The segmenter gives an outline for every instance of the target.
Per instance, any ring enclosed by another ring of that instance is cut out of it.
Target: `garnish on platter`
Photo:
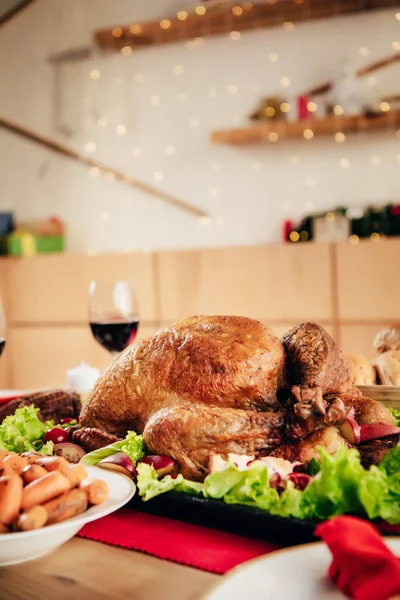
[[[78,463],[81,458],[85,455],[85,451],[78,445],[71,443],[69,430],[77,425],[77,420],[70,418],[61,419],[60,423],[56,427],[53,421],[42,422],[38,417],[39,408],[31,405],[16,409],[15,413],[6,417],[0,425],[0,449],[12,452],[22,453],[31,451],[46,455],[54,455],[62,456],[67,459],[69,463]]]
[[[370,440],[379,439],[400,434],[400,427],[395,424],[399,421],[396,416],[397,412],[393,408],[391,412],[394,422],[393,424],[379,424],[381,423],[359,425],[355,419],[355,412],[352,408],[347,415],[344,423],[340,426],[340,430],[344,438],[348,440],[353,445],[357,445]]]
[[[175,461],[165,456],[148,456],[136,458],[144,453],[143,438],[130,431],[126,440],[86,455],[81,461],[88,464],[103,466],[103,460],[108,464],[125,464],[128,459],[131,465],[126,474],[136,479],[140,497],[145,501],[171,491],[198,495],[232,504],[252,506],[278,516],[312,520],[323,520],[342,514],[355,514],[370,519],[382,519],[391,524],[400,524],[400,444],[389,451],[379,465],[365,469],[361,464],[361,458],[357,449],[343,447],[332,456],[322,448],[317,448],[320,457],[319,462],[314,458],[307,464],[271,457],[256,458],[252,456],[230,454],[226,457],[215,455],[211,458],[209,473],[202,483],[189,480],[178,474],[165,474],[165,468],[176,469]],[[132,450],[131,455],[118,451],[123,446]],[[106,458],[101,458],[101,454],[107,454]]]
[[[20,453],[28,451],[38,452],[42,454],[52,455],[53,450],[53,442],[48,440],[44,440],[44,436],[53,424],[44,423],[37,418],[38,409],[31,405],[22,408],[18,408],[13,415],[7,416],[0,425],[0,449]]]
[[[115,452],[117,453],[108,456],[102,459],[98,464],[99,467],[104,469],[116,471],[131,477],[135,479],[137,475],[136,467],[133,461],[126,453],[122,452]]]

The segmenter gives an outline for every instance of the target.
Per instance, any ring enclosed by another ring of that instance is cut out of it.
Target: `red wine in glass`
[[[139,324],[139,319],[135,319],[124,322],[114,321],[116,322],[90,322],[90,326],[94,337],[105,349],[112,353],[120,353],[135,340]]]
[[[119,280],[110,282],[92,281],[90,285],[89,298],[89,322],[92,333],[96,341],[100,344],[114,356],[126,349],[135,340],[139,324],[139,315],[137,299],[133,285],[130,281]]]

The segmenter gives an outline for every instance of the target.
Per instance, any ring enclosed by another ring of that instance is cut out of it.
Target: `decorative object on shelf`
[[[279,139],[300,137],[309,140],[319,135],[334,135],[339,132],[344,133],[392,128],[400,125],[400,96],[395,95],[389,98],[381,98],[374,86],[368,85],[362,78],[399,61],[400,54],[397,53],[355,71],[345,64],[342,68],[337,79],[322,84],[300,95],[295,102],[283,102],[278,113],[274,105],[269,106],[270,98],[264,98],[258,109],[251,114],[250,119],[261,123],[244,128],[227,130],[217,130],[211,133],[211,140],[216,143],[223,143],[235,145],[256,143],[266,141],[275,142]],[[282,112],[287,113],[284,118],[280,118]],[[269,110],[270,117],[264,113]]]
[[[390,111],[397,108],[396,103],[399,97],[384,98],[380,97],[378,88],[372,85],[368,85],[368,82],[364,79],[366,75],[370,75],[399,61],[400,55],[397,53],[355,71],[347,64],[343,65],[337,78],[318,87],[308,92],[314,94],[326,95],[327,99],[327,107],[329,115],[364,115],[370,118],[374,118]]]
[[[280,140],[284,139],[297,138],[310,140],[315,137],[332,135],[332,137],[339,131],[345,134],[363,131],[363,133],[382,129],[386,130],[398,126],[400,122],[400,110],[391,110],[390,112],[382,113],[378,116],[367,117],[362,115],[329,116],[322,118],[309,118],[307,122],[301,121],[287,122],[283,121],[258,123],[242,128],[212,131],[211,136],[211,141],[219,144],[244,145],[258,143],[267,141],[269,133],[277,133]]]
[[[365,90],[360,79],[354,71],[349,65],[344,65],[341,69],[338,77],[333,83],[332,89],[329,94],[329,99],[333,114],[340,115],[344,114],[348,115],[365,114],[367,110],[371,108],[368,103],[368,98],[366,97]]]
[[[397,208],[390,206],[378,207],[368,207],[360,217],[352,219],[352,235],[362,238],[374,236],[371,238],[376,241],[381,237],[392,236],[396,235],[396,217],[392,213],[392,208]]]
[[[308,119],[310,114],[309,111],[308,106],[310,101],[308,97],[309,96],[304,95],[297,97],[297,117],[299,121]]]
[[[285,221],[283,227],[285,241],[294,242],[315,240],[321,242],[336,242],[348,240],[355,245],[361,239],[369,239],[376,242],[387,237],[395,237],[400,236],[400,204],[390,203],[384,206],[370,206],[365,209],[348,209],[344,207],[340,207],[322,214],[309,215],[301,221],[298,227],[290,229],[291,221]]]
[[[317,217],[312,220],[312,239],[318,242],[335,243],[348,240],[351,228],[349,219],[346,215],[331,213],[328,212],[324,217]]]
[[[11,233],[14,229],[14,217],[12,212],[0,212],[0,234],[3,235],[7,235]]]
[[[8,254],[14,256],[32,256],[41,253],[45,253],[62,252],[64,248],[64,229],[60,220],[56,217],[52,217],[39,223],[20,223],[17,228],[8,238],[7,244]]]
[[[7,255],[7,243],[8,237],[14,230],[14,218],[12,212],[0,212],[0,256]]]
[[[274,121],[285,120],[287,116],[289,104],[284,98],[277,96],[273,96],[271,97],[266,97],[261,99],[259,106],[250,116],[250,120],[257,121]]]
[[[287,241],[289,240],[289,236],[292,231],[294,231],[294,225],[292,220],[286,219],[283,223],[282,227],[282,231],[283,241]]]

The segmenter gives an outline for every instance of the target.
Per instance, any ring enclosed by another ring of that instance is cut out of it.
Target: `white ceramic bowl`
[[[400,386],[368,385],[370,386],[358,386],[363,395],[369,398],[382,402],[384,405],[400,410]]]
[[[104,470],[98,467],[86,467],[88,476],[95,479],[101,479],[109,485],[109,497],[104,503],[90,508],[84,513],[60,523],[48,526],[37,530],[26,532],[19,532],[0,535],[0,566],[6,566],[25,562],[42,556],[52,551],[70,539],[87,523],[105,516],[115,511],[127,503],[134,495],[136,487],[133,481],[124,475]]]

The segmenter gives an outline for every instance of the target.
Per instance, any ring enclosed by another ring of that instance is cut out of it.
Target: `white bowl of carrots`
[[[47,457],[31,453],[19,454],[1,452],[0,457],[0,566],[12,565],[38,558],[52,551],[70,539],[87,523],[107,515],[126,504],[134,495],[136,488],[134,482],[124,475],[79,463],[75,465],[69,463],[62,457]]]

